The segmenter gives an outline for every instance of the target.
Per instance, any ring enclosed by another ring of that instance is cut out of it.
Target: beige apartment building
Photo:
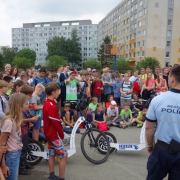
[[[129,60],[132,65],[140,61],[145,57],[153,57],[157,58],[160,62],[162,67],[166,66],[170,64],[180,63],[180,25],[179,21],[180,15],[180,0],[122,0],[112,11],[108,13],[106,17],[102,19],[99,23],[98,30],[98,47],[103,43],[103,40],[106,35],[110,36],[114,48],[118,49],[117,56],[122,56]]]

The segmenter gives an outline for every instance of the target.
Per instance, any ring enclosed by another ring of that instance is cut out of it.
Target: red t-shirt
[[[44,133],[46,137],[47,141],[52,141],[56,140],[60,138],[62,139],[64,138],[64,134],[59,114],[58,109],[54,100],[47,99],[44,104],[43,107],[43,111],[44,129]]]
[[[94,81],[93,88],[94,86],[93,90],[93,94],[100,95],[102,94],[102,90],[96,88],[99,88],[97,87],[102,88],[103,86],[103,85],[102,81]]]

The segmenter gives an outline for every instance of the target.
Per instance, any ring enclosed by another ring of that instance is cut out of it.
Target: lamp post
[[[114,72],[118,71],[117,70],[117,57],[115,53],[114,55]]]

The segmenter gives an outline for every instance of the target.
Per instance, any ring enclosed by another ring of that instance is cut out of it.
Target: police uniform
[[[149,157],[148,161],[147,166],[148,173],[147,180],[161,180],[169,174],[169,180],[180,180],[180,94],[179,96],[180,90],[176,89],[171,89],[167,92],[163,93],[152,100],[147,113],[146,117],[147,121],[152,122],[157,122],[157,126],[156,130],[155,135],[157,142],[152,153]]]

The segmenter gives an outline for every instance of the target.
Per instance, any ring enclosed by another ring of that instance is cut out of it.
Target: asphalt
[[[68,180],[145,180],[147,173],[146,167],[147,161],[149,155],[146,149],[138,152],[122,151],[113,152],[105,163],[98,165],[93,164],[86,160],[81,151],[80,144],[81,135],[77,133],[76,138],[76,143],[77,153],[69,158],[67,163],[65,179]],[[110,132],[114,134],[117,139],[118,143],[139,143],[140,135],[140,131],[141,129],[134,127],[129,128],[125,129],[120,129],[115,127],[111,127]],[[19,180],[47,180],[49,175],[48,166],[48,162],[43,159],[39,164],[35,166],[34,170],[32,170],[32,174],[28,176],[19,176]],[[55,172],[58,176],[58,162],[56,162]],[[68,148],[70,147],[66,146],[68,150]]]

